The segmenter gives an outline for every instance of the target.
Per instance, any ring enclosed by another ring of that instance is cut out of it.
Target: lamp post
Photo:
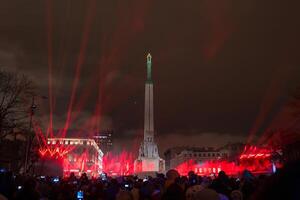
[[[47,99],[47,97],[45,96],[40,96],[33,94],[32,95],[32,100],[29,112],[30,116],[29,121],[29,134],[27,138],[27,140],[25,154],[24,172],[27,173],[28,169],[29,160],[30,154],[32,152],[30,152],[32,144],[35,134],[32,134],[32,124],[33,116],[35,113],[36,108],[37,110],[37,105],[35,103],[35,98],[38,97],[45,99]]]

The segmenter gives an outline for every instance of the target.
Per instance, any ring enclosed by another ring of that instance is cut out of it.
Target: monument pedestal
[[[150,175],[151,176],[155,175],[155,173],[163,173],[165,169],[165,167],[164,169],[165,164],[164,160],[160,158],[151,158],[141,157],[137,159],[136,158],[134,165],[134,171],[138,174]]]

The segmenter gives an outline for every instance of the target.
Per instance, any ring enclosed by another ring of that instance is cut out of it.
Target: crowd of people
[[[75,199],[98,200],[190,200],[236,200],[277,199],[284,199],[300,200],[300,169],[299,164],[286,165],[281,171],[271,175],[254,175],[250,172],[246,170],[238,177],[228,177],[224,171],[220,171],[217,176],[199,176],[191,171],[187,176],[182,176],[175,170],[170,170],[165,174],[157,174],[156,177],[149,177],[141,178],[134,176],[109,177],[102,173],[98,178],[89,179],[84,173],[79,179],[72,174],[68,177],[64,178],[39,176],[35,177],[29,176],[15,175],[10,172],[2,172],[0,175],[0,200],[4,199],[29,200],[70,200]]]

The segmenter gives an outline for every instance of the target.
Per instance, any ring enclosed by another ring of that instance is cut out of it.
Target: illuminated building
[[[238,142],[236,143],[229,143],[225,145],[220,148],[217,149],[222,152],[222,153],[226,155],[226,160],[228,161],[232,161],[236,162],[238,160],[239,156],[244,150],[245,144],[243,143]]]
[[[170,148],[166,150],[164,154],[165,158],[166,167],[167,171],[169,169],[175,168],[179,165],[190,160],[193,160],[198,163],[207,162],[205,161],[225,160],[231,162],[237,162],[239,158],[239,155],[243,152],[245,145],[246,144],[240,143],[229,143],[219,148],[205,147],[189,147],[183,146]]]
[[[167,170],[175,168],[181,164],[187,162],[191,160],[195,161],[196,163],[200,163],[208,161],[219,160],[223,160],[221,159],[227,158],[228,155],[226,151],[220,151],[219,149],[215,149],[211,147],[206,148],[204,147],[175,147],[169,149],[164,153],[166,162],[166,168]]]
[[[165,166],[166,170],[168,170],[174,168],[172,162],[172,168],[171,165],[171,160],[173,159],[179,154],[186,148],[188,147],[184,147],[180,146],[182,147],[175,147],[167,149],[164,153],[165,161]]]
[[[164,171],[164,160],[159,157],[158,147],[154,140],[154,113],[153,105],[154,107],[153,98],[153,92],[152,69],[152,58],[149,53],[147,56],[147,80],[145,86],[145,102],[144,125],[144,139],[140,146],[138,158],[135,161],[134,168],[135,172],[153,172]]]
[[[166,162],[166,169],[177,169],[180,174],[185,175],[190,171],[194,171],[196,173],[200,175],[206,175],[217,174],[221,170],[225,171],[229,175],[237,175],[242,173],[246,169],[250,171],[255,174],[269,174],[274,172],[274,167],[278,168],[282,167],[282,163],[274,159],[275,151],[269,148],[250,146],[244,146],[243,151],[238,154],[235,153],[240,151],[239,144],[231,144],[218,149],[211,148],[181,147],[177,147],[169,149],[165,152]],[[237,157],[233,160],[229,159],[231,157],[231,153]]]
[[[68,176],[72,172],[79,176],[83,173],[85,173],[89,176],[98,176],[102,172],[102,168],[103,154],[102,152],[96,143],[94,139],[65,138],[47,138],[47,144],[39,149],[39,152],[42,157],[47,157],[56,159],[61,161],[61,165],[63,169],[63,175]]]
[[[244,150],[240,156],[239,157],[239,165],[242,169],[246,169],[251,171],[252,173],[261,174],[272,173],[274,164],[278,165],[277,166],[277,167],[281,167],[281,163],[275,161],[274,158],[275,153],[277,154],[275,150],[270,148],[265,147],[251,146],[245,146]]]
[[[93,137],[98,146],[100,147],[104,154],[105,154],[111,151],[113,146],[113,132],[109,130],[105,131],[103,131],[95,133]]]

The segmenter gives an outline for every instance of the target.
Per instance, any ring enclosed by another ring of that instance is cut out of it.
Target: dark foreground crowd
[[[9,172],[2,172],[0,175],[0,200],[10,199],[23,200],[48,200],[46,199],[61,200],[81,199],[90,200],[158,200],[162,199],[169,200],[237,200],[283,199],[300,200],[300,163],[295,163],[287,166],[271,175],[263,175],[255,176],[248,171],[244,171],[239,178],[228,177],[225,172],[221,171],[217,177],[210,177],[199,176],[191,172],[186,176],[180,176],[176,170],[169,170],[165,175],[159,174],[155,177],[149,177],[142,179],[134,176],[130,176],[114,178],[108,177],[103,173],[98,179],[89,179],[84,173],[80,178],[76,178],[72,173],[70,177],[64,179],[60,179],[55,177],[49,177],[39,176],[34,178],[27,176],[14,175]]]

